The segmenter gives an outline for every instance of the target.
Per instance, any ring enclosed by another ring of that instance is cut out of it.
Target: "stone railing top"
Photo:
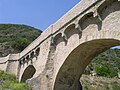
[[[10,54],[9,56],[9,60],[18,60],[20,58],[20,54],[19,53],[17,54]]]
[[[5,57],[0,57],[0,64],[3,63],[7,62],[9,59],[9,55]]]
[[[0,57],[0,65],[1,63],[5,63],[5,62],[13,60],[13,61],[17,60],[16,61],[20,58],[19,55],[20,54],[9,54],[8,56],[4,57]]]

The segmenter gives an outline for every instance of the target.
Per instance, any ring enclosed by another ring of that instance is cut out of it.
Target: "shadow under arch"
[[[91,60],[99,54],[110,48],[114,46],[116,46],[120,45],[120,41],[115,39],[94,39],[96,40],[92,40],[81,44],[73,50],[65,60],[63,64],[59,70],[58,74],[57,74],[54,86],[54,90],[82,90],[82,87],[79,80],[86,67],[91,61]]]
[[[35,67],[33,65],[29,65],[24,71],[21,78],[21,82],[26,82],[26,80],[32,78],[36,71]]]

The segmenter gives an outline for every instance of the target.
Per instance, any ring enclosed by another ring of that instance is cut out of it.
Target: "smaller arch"
[[[30,60],[30,56],[28,55],[27,54],[26,59],[27,65],[29,60]]]
[[[33,58],[34,56],[34,51],[30,54],[30,58]]]
[[[32,78],[36,71],[35,67],[33,65],[29,65],[24,71],[21,78],[21,82],[26,82],[26,80]]]
[[[19,63],[21,66],[23,63],[23,62],[20,58]]]
[[[24,64],[26,61],[26,59],[24,58],[22,60]]]
[[[39,55],[40,51],[40,47],[36,49],[35,54],[37,57]]]
[[[77,34],[79,35],[79,31],[75,29],[77,28],[74,27],[76,27],[75,23],[74,23],[70,25],[65,29],[64,33],[66,34],[68,40],[72,35]]]
[[[80,25],[81,31],[83,31],[88,25],[93,24],[98,24],[96,23],[96,19],[97,18],[93,17],[93,12],[90,12],[86,14],[79,20],[78,24]],[[92,19],[92,22],[89,22],[89,24],[85,24],[84,26],[85,21],[89,19]]]
[[[53,40],[55,45],[57,45],[61,42],[63,41],[62,34],[63,33],[58,33],[54,38]]]
[[[26,57],[27,62],[28,61],[30,57],[29,56],[28,54]]]
[[[97,10],[100,15],[100,16],[103,20],[107,17],[107,13],[105,16],[105,13],[103,17],[103,14],[102,12],[106,9],[107,9],[107,7],[112,5],[114,2],[118,2],[119,4],[118,0],[107,0],[101,4],[98,8]],[[109,14],[115,11],[113,10],[115,9],[113,9],[109,11]]]
[[[20,59],[19,62],[20,65],[24,65],[26,61],[25,60],[27,59],[24,58],[22,59]]]
[[[70,25],[66,28],[64,32],[67,33],[68,32],[73,28],[75,28],[75,24],[72,24]]]
[[[80,24],[80,25],[88,18],[92,16],[93,16],[93,12],[90,12],[86,14],[79,20],[78,24]]]
[[[94,12],[90,12],[86,14],[80,19],[78,23],[81,29],[81,32],[87,27],[92,24],[96,24],[98,26],[98,30],[101,30],[102,24],[102,20],[101,16],[100,16],[98,11],[97,10],[93,13]],[[97,15],[96,16],[96,14],[97,14]]]
[[[105,0],[98,8],[99,13],[100,12],[104,9],[106,9],[108,5],[112,4],[114,2],[118,2],[118,0]]]

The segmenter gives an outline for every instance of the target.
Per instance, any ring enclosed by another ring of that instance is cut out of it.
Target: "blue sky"
[[[45,30],[48,26],[52,24],[56,21],[68,11],[79,2],[81,1],[79,0],[0,0],[0,24],[4,23],[5,25],[5,23],[9,24],[7,23],[14,24],[24,24],[32,26],[38,28],[42,30]]]

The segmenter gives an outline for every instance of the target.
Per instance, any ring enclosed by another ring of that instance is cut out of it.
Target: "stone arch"
[[[86,14],[79,20],[78,24],[80,25],[82,31],[84,29],[89,25],[83,26],[83,22],[84,23],[86,19],[93,17],[93,12],[90,12]]]
[[[94,35],[92,34],[96,33],[100,30],[102,29],[102,23],[98,23],[97,19],[98,18],[94,17],[93,12],[90,12],[88,13],[81,18],[78,23],[81,29],[81,38],[82,38],[84,34],[84,38],[86,35],[86,37],[90,35]],[[93,33],[93,32],[94,32],[95,33]]]
[[[22,60],[21,58],[19,62],[21,66],[23,64],[25,63],[25,58],[22,58]]]
[[[28,60],[29,62],[30,57],[28,54],[26,57],[27,62]]]
[[[29,65],[24,71],[21,78],[21,82],[26,82],[26,80],[32,78],[36,71],[35,67],[33,65]]]
[[[26,60],[26,58],[23,58],[21,61],[23,65],[25,64]]]
[[[35,52],[35,55],[38,56],[40,52],[40,47],[38,47]]]
[[[62,33],[58,33],[54,38],[54,44],[57,45],[61,42],[63,42]]]
[[[26,59],[27,65],[30,59],[30,56],[28,55],[27,54]]]
[[[69,25],[65,30],[64,32],[66,35],[68,40],[72,35],[77,33],[78,35],[78,33],[75,29],[75,24],[73,24]]]
[[[30,58],[33,58],[35,53],[34,54],[34,50],[30,55]]]
[[[114,11],[119,11],[120,9],[120,2],[117,0],[107,0],[99,6],[97,10],[99,14],[103,21],[110,13],[116,12]]]
[[[83,43],[79,45],[74,49],[73,50],[68,56],[65,60],[58,72],[55,82],[54,86],[54,90],[82,90],[81,84],[80,84],[79,80],[82,74],[86,67],[91,61],[94,57],[108,49],[114,46],[120,45],[120,41],[115,39],[96,39],[94,40],[93,40]]]
[[[66,36],[67,40],[67,42],[65,44],[69,46],[72,46],[71,42],[73,42],[73,44],[77,44],[75,43],[79,42],[80,35],[81,35],[77,29],[75,28],[75,24],[74,23],[70,25],[66,28],[64,32]],[[75,38],[77,41],[74,41]]]

